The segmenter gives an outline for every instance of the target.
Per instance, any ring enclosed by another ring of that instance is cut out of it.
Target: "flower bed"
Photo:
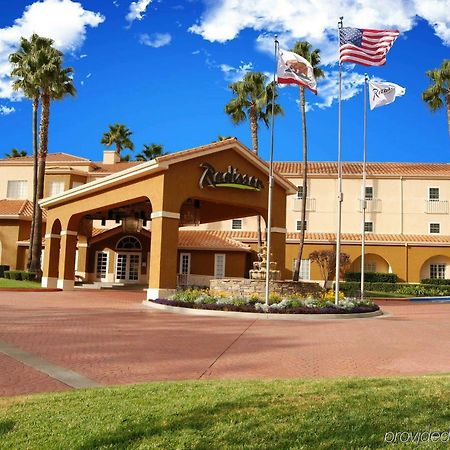
[[[210,295],[207,290],[191,289],[188,289],[178,292],[168,299],[157,299],[153,302],[164,305],[196,309],[220,311],[248,312],[255,313],[290,314],[343,314],[366,313],[377,311],[379,310],[379,306],[370,301],[351,298],[345,298],[341,292],[340,296],[339,306],[334,304],[334,292],[328,292],[321,298],[317,298],[294,296],[284,298],[274,295],[270,295],[268,307],[258,296],[253,296],[248,298],[236,297],[230,297],[223,295]]]

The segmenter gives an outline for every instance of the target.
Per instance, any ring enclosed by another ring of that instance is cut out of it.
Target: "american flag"
[[[381,66],[385,64],[386,60],[386,55],[389,50],[395,41],[399,34],[399,30],[375,30],[344,27],[339,29],[340,49],[340,63],[345,62],[349,62],[366,66]]]

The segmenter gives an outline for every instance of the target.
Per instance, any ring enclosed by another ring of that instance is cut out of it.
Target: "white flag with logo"
[[[395,101],[396,97],[405,95],[406,89],[394,83],[386,82],[381,82],[369,81],[369,87],[370,109],[372,110],[377,107],[389,104]]]
[[[279,84],[295,84],[309,88],[313,92],[317,95],[317,86],[312,66],[308,60],[293,52],[282,50],[280,48],[279,53],[278,62],[277,79]]]

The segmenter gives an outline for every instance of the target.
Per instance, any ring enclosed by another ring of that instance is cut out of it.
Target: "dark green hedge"
[[[391,293],[396,293],[414,296],[446,296],[450,295],[450,285],[420,284],[396,283],[368,283],[364,283],[365,291],[371,291]],[[346,295],[353,296],[357,296],[360,292],[360,283],[356,282],[340,282],[340,290],[344,292]]]
[[[422,284],[435,285],[439,285],[441,286],[446,285],[450,285],[450,279],[433,279],[429,278],[427,279],[423,279],[419,282]]]
[[[393,283],[397,283],[397,275],[393,273],[368,272],[367,272],[364,273],[365,282]],[[345,281],[352,282],[356,282],[360,280],[361,276],[361,272],[346,272],[344,276]]]
[[[4,272],[4,277],[8,279],[27,281],[31,281],[35,280],[36,276],[36,274],[35,273],[19,270],[10,270]]]

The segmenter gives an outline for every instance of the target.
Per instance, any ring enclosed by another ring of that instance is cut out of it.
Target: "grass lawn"
[[[426,376],[428,377],[338,380],[165,382],[0,399],[0,449],[7,449],[162,449],[166,450],[177,449],[355,449],[388,448],[393,445],[384,443],[385,433],[399,431],[423,432],[432,431],[447,432],[450,427],[450,376]],[[419,448],[448,448],[448,443],[429,442]],[[417,448],[417,443],[407,447],[395,446],[395,448]]]
[[[41,286],[39,282],[31,281],[25,281],[13,280],[4,278],[0,278],[0,288],[41,288]]]
[[[391,292],[373,291],[365,291],[364,293],[366,297],[373,298],[409,298],[413,297],[412,295],[408,295],[395,293]]]

